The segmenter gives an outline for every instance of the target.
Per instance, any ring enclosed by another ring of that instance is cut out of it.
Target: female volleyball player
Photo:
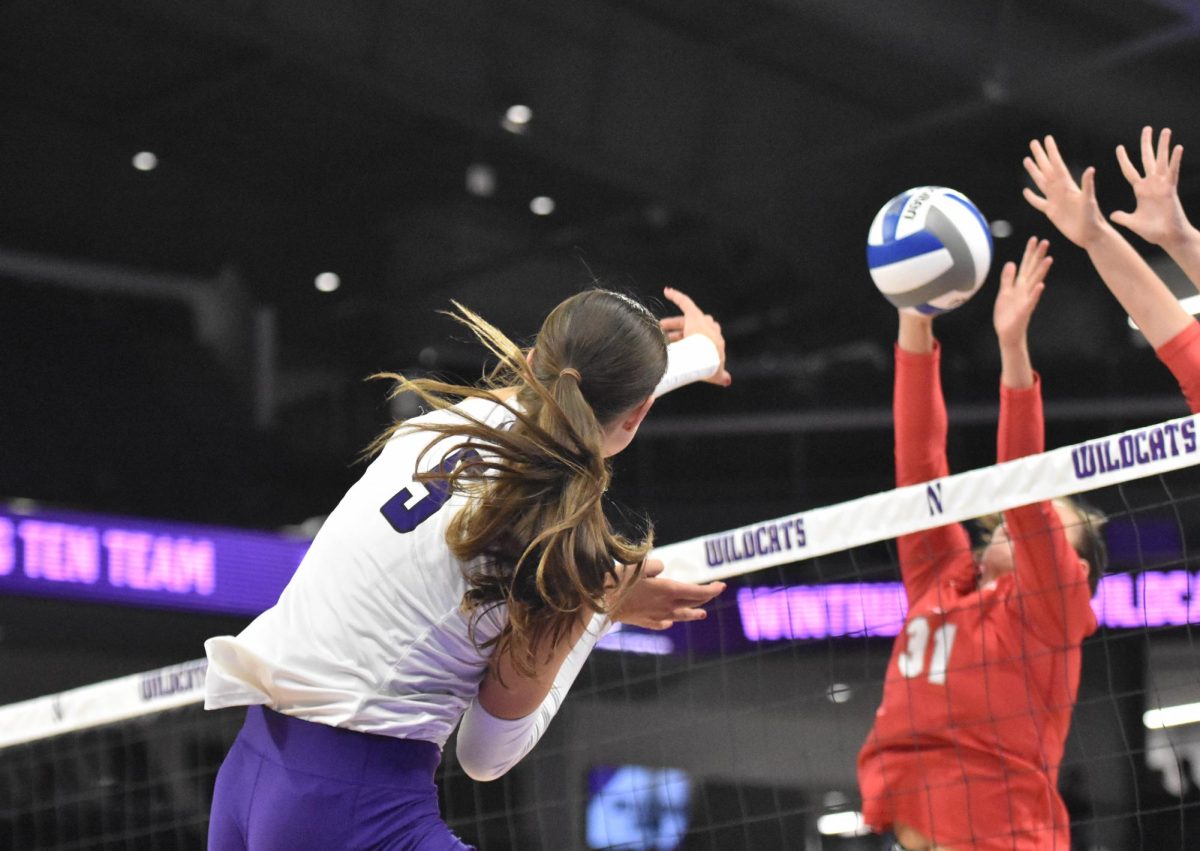
[[[1103,547],[1094,517],[1067,500],[1039,503],[1007,511],[979,556],[973,555],[967,532],[959,523],[901,537],[897,549],[909,612],[894,646],[875,723],[859,755],[858,770],[866,823],[879,832],[892,831],[902,849],[987,849],[1025,851],[1070,848],[1068,815],[1055,784],[1080,677],[1080,642],[1097,627],[1090,600],[1103,565]],[[1019,268],[1010,262],[1004,267],[994,310],[994,326],[1002,356],[997,460],[1003,462],[1044,450],[1040,381],[1031,364],[1026,340],[1029,321],[1041,294],[1050,262],[1046,242],[1030,239]],[[894,406],[897,485],[912,485],[949,475],[945,449],[947,419],[939,375],[940,350],[929,317],[901,310],[897,345]]]
[[[485,781],[503,774],[536,744],[609,619],[655,628],[706,616],[701,607],[724,589],[720,582],[702,586],[656,578],[662,563],[646,562],[652,539],[629,540],[613,532],[601,507],[611,474],[606,460],[629,444],[657,394],[694,379],[728,384],[720,327],[680,291],[665,291],[683,314],[658,323],[643,305],[613,292],[593,290],[568,298],[546,317],[532,349],[525,353],[484,320],[460,306],[457,316],[500,359],[500,368],[482,388],[398,378],[398,391],[415,391],[433,411],[387,431],[373,446],[378,455],[330,515],[278,602],[237,636],[209,639],[206,707],[249,706],[246,723],[218,773],[210,823],[210,848],[465,848],[440,818],[433,778],[445,742],[458,725],[457,756],[469,775]]]
[[[1200,328],[1149,265],[1101,213],[1095,194],[1095,168],[1088,166],[1078,184],[1072,176],[1052,136],[1030,142],[1031,155],[1023,163],[1041,196],[1028,187],[1023,191],[1029,203],[1044,214],[1073,244],[1085,249],[1105,284],[1138,326],[1159,357],[1175,376],[1193,413],[1200,412]],[[1133,187],[1138,205],[1133,213],[1114,213],[1112,219],[1166,249],[1200,288],[1200,237],[1184,215],[1176,190],[1183,148],[1170,149],[1170,130],[1162,130],[1156,151],[1151,128],[1145,127],[1141,141],[1144,175],[1139,174],[1121,145],[1116,153],[1123,172]]]

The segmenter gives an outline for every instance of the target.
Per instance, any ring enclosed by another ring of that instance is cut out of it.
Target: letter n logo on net
[[[928,485],[926,493],[927,499],[927,504],[930,516],[942,514],[944,511],[942,497],[942,483],[938,482],[933,484]]]

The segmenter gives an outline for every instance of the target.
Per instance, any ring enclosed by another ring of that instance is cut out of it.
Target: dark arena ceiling
[[[362,380],[374,371],[422,369],[477,376],[482,358],[437,312],[457,298],[523,340],[551,305],[595,280],[654,299],[665,283],[686,290],[724,323],[735,387],[696,389],[661,402],[624,467],[641,506],[701,491],[745,508],[677,524],[677,530],[828,502],[890,486],[888,411],[894,314],[872,286],[864,261],[866,229],[880,204],[910,185],[945,184],[968,194],[991,220],[1011,223],[1012,238],[996,240],[998,261],[1014,258],[1028,233],[1057,236],[1023,201],[1021,159],[1032,136],[1054,133],[1075,169],[1094,163],[1105,211],[1133,206],[1112,152],[1117,143],[1135,146],[1142,125],[1170,126],[1186,148],[1181,194],[1192,215],[1200,215],[1200,4],[1178,0],[1065,0],[1061,2],[616,0],[393,3],[361,0],[9,0],[0,4],[0,285],[1,497],[249,525],[282,525],[328,509],[357,471],[351,461],[388,418],[383,385]],[[1171,379],[1128,326],[1081,253],[1055,238],[1056,267],[1033,328],[1033,352],[1050,406],[1049,443],[1055,446],[1185,412]],[[993,463],[997,360],[989,316],[997,262],[987,291],[939,323],[955,423],[951,460],[957,469]],[[341,287],[325,294],[313,285],[318,273],[336,272]],[[508,108],[529,106],[528,123],[504,125]],[[549,216],[530,210],[537,196],[554,199]],[[140,151],[157,158],[151,171],[133,167]],[[1162,253],[1134,241],[1158,265]]]

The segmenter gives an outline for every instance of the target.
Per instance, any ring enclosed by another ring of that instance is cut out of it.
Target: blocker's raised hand
[[[1080,183],[1076,183],[1060,153],[1053,137],[1048,135],[1043,141],[1034,140],[1030,142],[1031,156],[1024,157],[1023,164],[1042,196],[1027,187],[1023,190],[1024,197],[1036,209],[1044,214],[1066,238],[1078,246],[1086,249],[1092,241],[1102,234],[1107,223],[1099,208],[1095,193],[1095,168],[1089,166],[1083,173]]]
[[[1148,126],[1142,129],[1141,144],[1142,173],[1136,168],[1122,144],[1117,147],[1116,154],[1122,172],[1134,191],[1136,206],[1133,212],[1117,211],[1109,216],[1113,222],[1129,229],[1148,242],[1164,247],[1183,238],[1187,232],[1189,224],[1177,192],[1183,149],[1180,144],[1171,149],[1171,131],[1168,127],[1161,130],[1156,148],[1153,141],[1153,129]]]
[[[1001,345],[1024,345],[1030,320],[1045,286],[1046,275],[1053,261],[1047,254],[1049,242],[1032,236],[1028,241],[1019,267],[1011,261],[1005,264],[1001,274],[1000,285],[995,302],[993,320],[997,337]]]

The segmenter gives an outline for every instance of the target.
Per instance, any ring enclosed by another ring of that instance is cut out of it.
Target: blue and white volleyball
[[[940,314],[962,305],[981,287],[989,270],[992,257],[992,239],[987,221],[967,197],[952,189],[935,186],[923,186],[908,190],[893,198],[878,211],[869,230],[867,254],[869,270],[876,287],[895,307],[930,315]]]

